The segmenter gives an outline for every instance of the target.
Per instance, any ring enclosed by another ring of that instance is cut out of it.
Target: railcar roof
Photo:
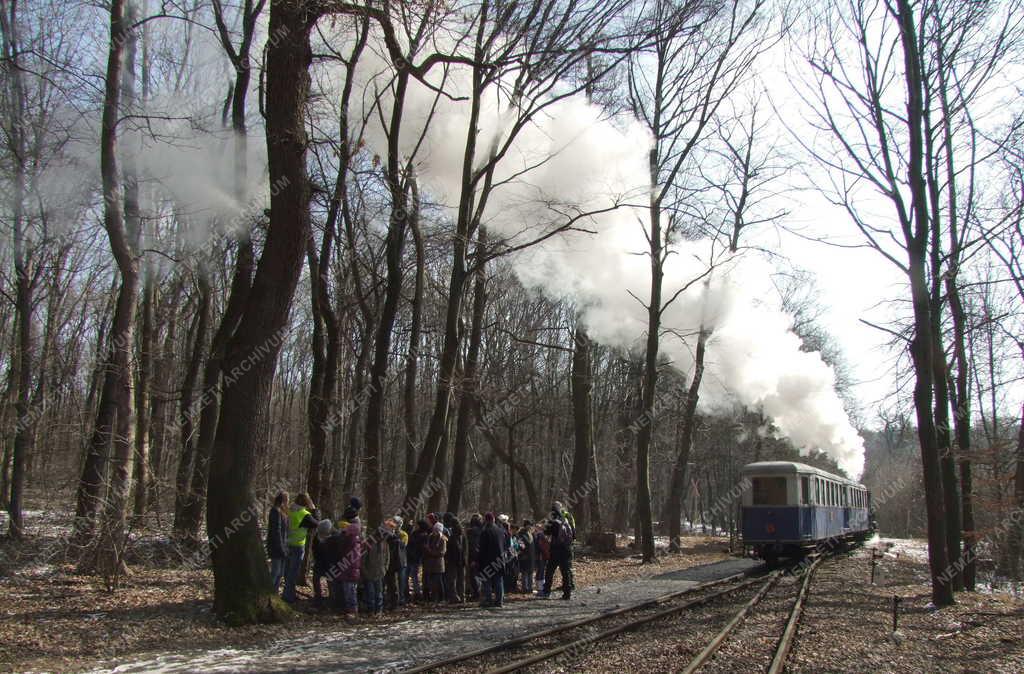
[[[748,475],[778,475],[801,474],[810,474],[831,479],[847,485],[863,487],[863,485],[848,479],[802,463],[785,461],[762,461],[748,464],[741,469],[741,474]]]

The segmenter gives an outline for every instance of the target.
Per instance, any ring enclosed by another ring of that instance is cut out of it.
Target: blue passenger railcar
[[[840,544],[853,540],[863,540],[872,530],[870,511],[870,493],[863,485],[804,464],[780,461],[751,463],[742,469],[741,474],[747,484],[742,496],[741,511],[741,532],[744,548],[758,557],[773,561],[781,557],[799,556],[820,545],[829,542]]]

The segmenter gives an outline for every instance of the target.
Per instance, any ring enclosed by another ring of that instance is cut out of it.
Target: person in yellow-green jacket
[[[282,599],[287,602],[292,603],[296,601],[296,584],[303,560],[307,538],[310,531],[317,528],[318,522],[313,513],[315,506],[307,493],[303,492],[296,496],[289,512],[288,550],[285,573],[285,583]]]

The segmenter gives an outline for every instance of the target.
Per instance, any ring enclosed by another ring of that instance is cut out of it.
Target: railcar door
[[[843,486],[842,489],[842,524],[844,531],[848,531],[850,527],[851,506],[850,501],[850,488],[847,486]]]

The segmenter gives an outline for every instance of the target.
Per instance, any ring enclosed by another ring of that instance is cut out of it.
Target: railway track
[[[449,672],[484,671],[495,674],[525,670],[542,671],[541,665],[558,660],[574,660],[590,652],[595,644],[609,641],[624,633],[720,600],[736,599],[730,595],[753,591],[752,595],[712,637],[682,671],[688,674],[697,671],[714,660],[715,655],[763,600],[770,596],[782,578],[801,565],[792,565],[766,573],[760,569],[704,583],[682,590],[504,641],[482,649],[422,665],[405,671],[409,674],[439,671]],[[825,556],[819,554],[802,572],[799,591],[789,610],[787,619],[774,648],[768,672],[774,674],[782,672],[794,641],[813,573]]]
[[[770,664],[767,669],[768,674],[779,674],[784,671],[786,661],[791,650],[806,600],[810,583],[816,569],[826,556],[818,554],[814,557],[810,565],[802,571],[799,591],[790,609],[783,631],[775,645]],[[777,582],[778,577],[768,583],[749,601],[718,631],[701,651],[682,670],[683,674],[693,674],[709,663],[718,651],[735,632],[753,610],[770,592]]]
[[[619,634],[709,603],[759,584],[775,583],[785,569],[765,573],[762,567],[754,570],[699,584],[688,588],[556,626],[497,643],[488,647],[404,670],[405,674],[440,671],[466,671],[511,672],[554,659],[565,654],[573,655],[581,653],[592,644],[607,640]],[[508,657],[522,656],[510,662]],[[508,663],[491,667],[499,662]]]

